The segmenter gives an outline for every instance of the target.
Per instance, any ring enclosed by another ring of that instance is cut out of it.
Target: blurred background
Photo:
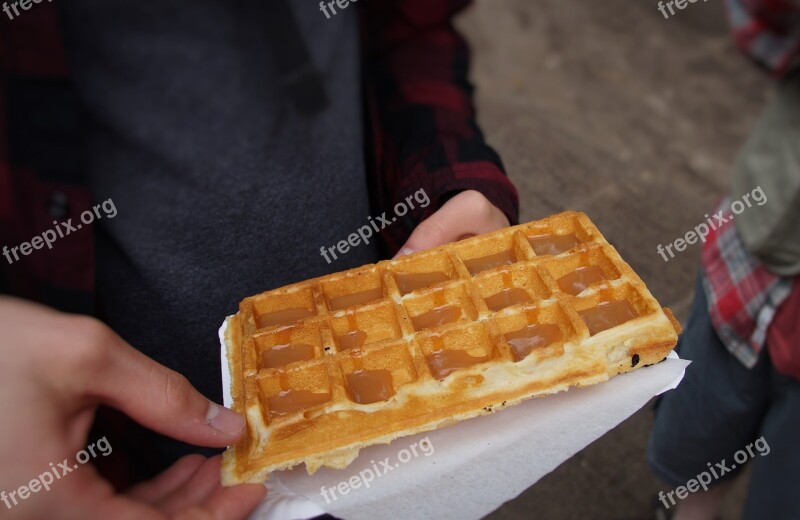
[[[599,2],[564,2],[560,0],[479,0],[458,22],[473,48],[473,80],[476,85],[480,120],[490,143],[500,152],[510,176],[520,190],[523,222],[566,209],[585,211],[642,277],[656,297],[683,321],[690,305],[700,250],[696,244],[666,263],[656,252],[657,245],[670,243],[698,224],[727,189],[730,165],[770,92],[771,81],[734,48],[722,2],[694,3],[665,20],[654,1],[606,0]],[[670,491],[651,475],[644,452],[653,417],[649,405],[574,457],[518,497],[488,517],[492,520],[536,519],[653,519],[652,497],[660,490]],[[724,505],[723,519],[738,518],[748,474],[743,475]]]
[[[695,2],[666,19],[657,8],[658,0],[534,0],[479,0],[457,20],[473,49],[472,78],[476,87],[480,123],[489,142],[498,150],[521,196],[521,222],[537,219],[567,209],[585,211],[644,280],[663,306],[669,306],[683,322],[691,302],[700,249],[696,244],[666,263],[657,252],[658,244],[667,245],[699,224],[728,188],[729,172],[735,157],[771,92],[771,80],[734,47],[721,0]],[[491,520],[549,519],[636,520],[654,519],[653,500],[658,492],[671,490],[653,477],[646,462],[646,445],[652,422],[651,403],[527,490],[487,517]],[[726,499],[722,519],[738,519],[749,475],[746,471]]]

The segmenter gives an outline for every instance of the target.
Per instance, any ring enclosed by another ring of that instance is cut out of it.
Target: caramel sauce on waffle
[[[605,275],[599,267],[595,266],[589,266],[587,267],[580,267],[571,273],[563,276],[557,280],[559,287],[563,292],[574,295],[578,295],[580,293],[591,285],[606,279]]]
[[[329,300],[330,311],[334,311],[339,310],[354,306],[370,303],[379,299],[383,296],[382,290],[380,287],[368,290],[336,297]]]
[[[284,344],[276,345],[262,352],[262,368],[279,368],[295,362],[310,360],[314,358],[314,346],[302,343],[296,344]]]
[[[639,317],[632,306],[626,299],[622,301],[602,302],[596,307],[578,312],[588,328],[591,335],[593,335]]]
[[[350,308],[345,315],[348,321],[348,324],[350,331],[338,337],[338,345],[340,350],[359,349],[365,344],[367,337],[366,333],[357,329],[356,317],[354,311]]]
[[[306,390],[282,390],[277,396],[269,397],[267,403],[270,417],[279,417],[284,416],[301,411],[326,402],[330,401],[331,397],[331,393],[316,393]]]
[[[438,283],[446,281],[450,279],[446,273],[442,272],[431,272],[427,273],[394,273],[394,276],[401,293],[404,295],[416,290],[434,285]]]
[[[520,288],[505,288],[497,293],[485,299],[486,305],[491,311],[496,312],[510,306],[522,303],[529,303],[532,301],[526,291]]]
[[[462,313],[460,308],[450,305],[437,306],[431,310],[416,317],[412,317],[412,321],[416,330],[430,329],[450,323],[456,322],[460,318]]]
[[[470,260],[465,260],[464,263],[471,274],[474,275],[486,270],[492,269],[500,266],[513,264],[515,261],[513,254],[509,249],[496,254]]]
[[[491,311],[496,312],[501,310],[507,307],[521,303],[529,303],[532,301],[529,295],[524,289],[512,287],[512,273],[510,269],[506,267],[501,273],[503,289],[496,293],[484,299],[487,306]]]
[[[416,330],[420,330],[433,328],[457,321],[461,316],[462,312],[460,308],[456,306],[446,304],[444,289],[439,289],[433,293],[435,307],[429,311],[412,318],[412,322]]]
[[[290,342],[291,337],[291,333],[293,329],[293,327],[285,326],[275,330],[274,334],[276,339],[276,343],[281,344],[285,344]]]
[[[387,370],[364,370],[359,368],[354,372],[347,375],[347,384],[350,396],[353,401],[360,404],[369,404],[387,400],[395,394],[391,373]]]
[[[358,330],[352,330],[343,335],[338,337],[339,345],[339,350],[360,349],[365,344],[367,336],[365,332]]]
[[[285,371],[281,370],[280,372],[279,370],[279,385],[282,391],[288,391],[290,388],[289,379],[288,381],[288,376]]]
[[[257,328],[263,328],[276,325],[281,325],[290,324],[313,315],[313,312],[305,308],[291,308],[258,315],[255,318]]]
[[[454,371],[472,366],[476,364],[488,361],[491,356],[472,356],[465,351],[459,350],[436,350],[427,356],[427,361],[433,375],[437,379],[442,380]]]
[[[529,242],[537,256],[557,255],[567,251],[577,246],[580,242],[574,233],[563,235],[537,235],[528,237]]]
[[[545,347],[562,339],[561,329],[556,325],[552,324],[531,324],[519,330],[505,334],[505,339],[511,348],[515,361],[520,361],[526,357],[535,349]]]

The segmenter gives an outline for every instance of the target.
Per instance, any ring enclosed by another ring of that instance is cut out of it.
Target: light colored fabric
[[[763,205],[754,205],[735,217],[735,225],[745,245],[770,271],[782,276],[792,276],[800,273],[800,71],[779,82],[773,101],[767,106],[737,160],[732,173],[732,199],[739,200],[760,186],[767,200]]]

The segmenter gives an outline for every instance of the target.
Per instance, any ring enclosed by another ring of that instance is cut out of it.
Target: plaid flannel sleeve
[[[57,12],[54,4],[43,4],[12,20],[4,15],[0,16],[0,250],[0,291],[44,303],[66,311],[90,313],[94,305],[94,273],[93,234],[87,231],[60,238],[57,246],[45,251],[32,251],[30,243],[45,230],[53,228],[55,222],[77,221],[82,210],[91,206],[90,193],[83,183],[84,165],[80,104],[69,77],[68,63],[59,32]],[[27,244],[29,253],[24,253],[23,244]]]
[[[701,258],[703,269],[703,283],[708,305],[709,316],[716,332],[729,351],[746,367],[751,368],[757,363],[759,352],[763,349],[772,320],[785,299],[791,294],[793,279],[780,277],[768,271],[745,247],[732,223],[731,200],[726,197],[714,211],[721,218],[720,227],[714,227],[705,240]]]
[[[498,154],[486,143],[477,123],[472,97],[473,89],[468,79],[469,50],[466,42],[453,26],[452,18],[468,4],[468,0],[413,0],[395,1],[383,0],[362,3],[363,52],[368,161],[372,194],[376,208],[386,211],[420,190],[425,190],[431,201],[429,206],[411,211],[382,234],[392,253],[399,248],[417,224],[437,209],[453,194],[470,189],[479,191],[506,214],[512,224],[518,221],[519,205],[517,191],[506,175]]]
[[[730,22],[737,45],[758,63],[777,76],[783,75],[800,65],[800,0],[726,0]]]

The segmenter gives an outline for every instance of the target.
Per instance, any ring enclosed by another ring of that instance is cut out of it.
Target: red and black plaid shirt
[[[468,48],[452,25],[452,18],[469,0],[420,0],[361,2],[363,79],[365,96],[367,168],[373,204],[382,212],[423,187],[433,202],[400,225],[387,227],[381,234],[388,251],[395,252],[405,241],[411,229],[457,191],[468,189],[479,190],[507,215],[512,224],[518,220],[518,194],[505,175],[498,155],[486,144],[477,125],[467,76]],[[13,248],[54,227],[54,221],[79,221],[79,215],[92,204],[84,181],[85,163],[80,105],[72,86],[53,4],[40,3],[9,21],[0,11],[0,247]],[[93,234],[85,228],[58,240],[52,249],[35,251],[12,264],[0,255],[0,293],[10,293],[73,312],[93,313],[94,267]],[[109,410],[103,410],[99,428],[114,439],[116,457],[99,470],[120,489],[144,476],[133,471],[124,454],[137,445],[135,425]]]
[[[381,211],[423,188],[433,201],[427,209],[413,216],[414,226],[458,190],[477,189],[502,210],[513,224],[518,218],[518,194],[504,173],[499,156],[487,145],[476,123],[471,87],[467,77],[469,52],[466,43],[451,24],[454,16],[468,4],[468,0],[409,0],[361,2],[365,107],[369,181],[374,203]],[[80,109],[69,79],[68,66],[60,38],[54,5],[41,3],[10,21],[0,14],[0,246],[14,247],[53,227],[53,221],[77,220],[80,213],[90,207],[91,200],[83,182],[84,166]],[[36,251],[12,264],[0,255],[0,291],[24,296],[67,310],[91,313],[94,276],[92,233],[84,229],[59,240],[50,251]],[[405,241],[413,226],[388,226],[381,235],[389,251],[396,251]]]

